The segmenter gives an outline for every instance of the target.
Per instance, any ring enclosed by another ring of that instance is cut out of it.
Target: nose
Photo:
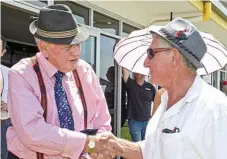
[[[144,62],[144,66],[145,68],[149,67],[150,63],[150,60],[147,56]]]

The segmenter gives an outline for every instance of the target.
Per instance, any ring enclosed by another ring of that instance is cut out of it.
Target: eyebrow
[[[62,49],[67,49],[72,47],[74,45],[66,45],[68,46],[63,46]]]

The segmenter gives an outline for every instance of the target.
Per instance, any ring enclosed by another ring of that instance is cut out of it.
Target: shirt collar
[[[47,60],[41,52],[40,52],[36,54],[37,59],[40,66],[42,67],[45,72],[49,77],[50,78],[51,78],[55,75],[54,74],[59,70]],[[66,72],[68,73],[65,73],[66,76],[71,77],[71,72]]]
[[[199,88],[201,88],[203,83],[203,79],[198,75],[197,74],[192,85],[188,91],[184,98],[185,98],[185,102],[190,102],[194,99],[199,96],[200,93],[198,92],[202,89]]]
[[[164,113],[164,117],[163,120],[164,120],[180,112],[181,108],[187,103],[191,102],[193,100],[197,97],[198,97],[200,93],[199,92],[199,91],[202,86],[203,80],[198,74],[195,78],[193,83],[184,97],[170,108]],[[167,94],[163,94],[163,96],[167,96],[167,97],[163,97],[162,99],[164,100],[168,100],[168,98],[168,94],[166,93]],[[168,103],[167,101],[166,104]]]

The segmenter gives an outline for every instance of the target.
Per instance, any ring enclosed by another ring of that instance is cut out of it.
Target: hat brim
[[[78,27],[78,34],[77,32],[76,36],[69,37],[65,38],[56,38],[44,37],[38,34],[37,33],[37,20],[34,21],[30,24],[29,29],[31,33],[32,34],[39,39],[41,39],[41,40],[56,44],[66,44],[70,45],[83,43],[85,41],[89,38],[89,34],[86,28],[82,27]]]
[[[172,46],[175,48],[177,48],[188,60],[190,62],[194,65],[197,69],[203,67],[202,63],[196,59],[184,50],[182,49],[177,45],[171,41],[167,39],[165,35],[161,32],[159,31],[164,27],[160,26],[151,26],[149,29],[149,30],[151,34],[155,34],[159,36],[165,40]]]

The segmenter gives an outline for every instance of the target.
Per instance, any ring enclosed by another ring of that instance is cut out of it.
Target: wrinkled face
[[[172,53],[172,48],[167,44],[163,43],[158,36],[153,36],[153,40],[151,45],[150,46],[151,49],[153,49],[153,55],[147,56],[145,60],[144,65],[145,67],[149,68],[151,77],[151,83],[160,85],[161,86],[165,85],[168,81],[171,76],[172,71],[173,67],[172,63],[173,61],[171,51]]]
[[[45,43],[46,42],[41,42],[40,46],[42,50],[43,51],[41,51],[51,64],[53,64],[59,71],[64,72],[69,72],[75,69],[76,67],[76,65],[80,57],[80,45],[70,45],[58,44],[60,45]]]

